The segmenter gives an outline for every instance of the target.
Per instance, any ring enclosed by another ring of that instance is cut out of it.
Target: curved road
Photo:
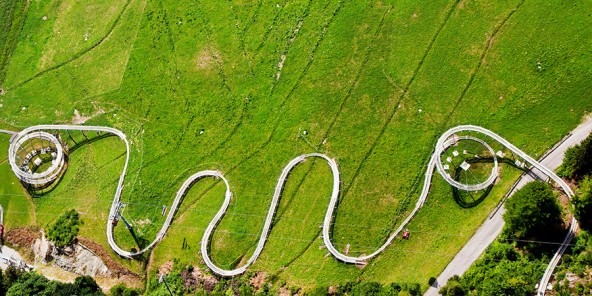
[[[110,247],[121,256],[129,258],[146,252],[156,245],[164,236],[172,221],[177,208],[182,198],[195,182],[206,177],[222,178],[227,188],[224,201],[220,209],[209,224],[202,239],[201,249],[206,265],[216,274],[229,277],[244,273],[249,266],[254,263],[262,251],[268,236],[282,189],[291,170],[305,159],[312,157],[320,158],[326,161],[333,173],[333,188],[330,200],[323,223],[323,237],[324,243],[331,254],[340,261],[348,263],[361,264],[374,257],[386,249],[424,204],[428,196],[434,171],[436,170],[449,182],[449,177],[442,167],[441,154],[457,141],[453,138],[456,134],[469,131],[483,134],[497,141],[516,155],[522,158],[533,167],[537,169],[554,181],[563,189],[570,198],[574,195],[568,185],[553,172],[497,134],[484,128],[471,125],[464,125],[451,128],[440,137],[428,164],[421,193],[416,205],[409,215],[391,235],[381,247],[369,255],[357,257],[347,256],[336,249],[331,241],[329,232],[334,210],[339,198],[340,178],[339,171],[336,161],[323,154],[313,153],[299,156],[289,162],[284,168],[278,180],[258,244],[253,254],[244,265],[232,270],[226,270],[217,266],[211,261],[208,248],[210,238],[217,225],[224,215],[230,203],[232,196],[228,182],[220,172],[212,170],[201,171],[193,175],[186,180],[178,191],[168,214],[165,222],[153,241],[145,248],[136,252],[130,252],[122,249],[115,242],[113,236],[113,221],[117,216],[130,156],[130,145],[124,133],[114,128],[94,126],[58,125],[40,125],[27,128],[18,133],[12,140],[10,150],[17,151],[13,146],[21,137],[25,137],[30,133],[43,130],[68,130],[101,132],[110,133],[119,137],[126,144],[126,160],[115,193],[107,223],[107,236]],[[574,219],[563,243],[557,251],[540,283],[542,287],[546,286],[550,276],[577,229],[577,223]],[[474,190],[493,183],[498,176],[494,169],[489,179],[475,188],[462,184],[452,182],[451,185],[463,190]],[[20,168],[16,165],[16,156],[11,154],[9,160],[13,170],[18,177]]]

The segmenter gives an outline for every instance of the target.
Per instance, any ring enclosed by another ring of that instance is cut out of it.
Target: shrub
[[[592,177],[586,177],[581,183],[580,188],[577,195],[573,198],[572,202],[574,206],[574,214],[576,218],[580,224],[581,228],[587,230],[592,230]]]
[[[119,284],[114,286],[110,289],[110,295],[113,296],[138,296],[142,294],[140,289],[130,288],[127,287],[123,284]]]
[[[72,244],[75,240],[78,234],[79,230],[79,226],[81,222],[79,218],[79,214],[74,210],[69,210],[61,216],[58,219],[47,231],[49,240],[53,241],[57,247],[63,247]]]
[[[558,175],[568,178],[573,179],[578,179],[583,177],[592,173],[592,135],[589,135],[584,141],[577,145],[569,148],[565,153],[565,156],[562,164],[558,170]]]
[[[553,191],[548,184],[541,182],[531,182],[526,185],[515,193],[506,203],[506,212],[503,217],[506,223],[504,231],[506,237],[511,239],[526,240],[534,239],[539,240],[551,240],[557,237],[558,231],[552,231],[560,229],[562,224],[561,215],[561,209]]]

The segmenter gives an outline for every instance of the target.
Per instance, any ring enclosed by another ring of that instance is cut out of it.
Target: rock
[[[33,252],[35,255],[35,261],[47,264],[52,262],[57,266],[63,269],[80,275],[97,276],[111,276],[111,272],[100,257],[78,243],[62,248],[56,248],[44,235],[35,241],[32,247]]]
[[[44,235],[42,237],[35,240],[32,248],[35,255],[35,261],[38,261],[43,263],[47,263],[51,261],[52,259],[52,251],[53,247],[49,242]]]

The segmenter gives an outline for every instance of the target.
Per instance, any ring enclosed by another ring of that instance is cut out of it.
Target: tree
[[[142,294],[140,289],[130,288],[127,287],[123,284],[119,284],[112,287],[109,294],[112,296],[139,296]]]
[[[9,266],[5,272],[3,278],[3,286],[5,289],[9,289],[12,285],[16,283],[19,278],[24,273],[13,266]]]
[[[382,290],[382,286],[380,283],[374,282],[362,282],[354,287],[348,295],[378,295],[380,294]]]
[[[460,282],[460,278],[458,275],[454,275],[453,277],[449,279],[446,285],[442,287],[439,291],[440,294],[444,296],[463,296],[467,295],[467,290]]]
[[[574,213],[582,229],[590,231],[592,230],[592,176],[588,176],[582,181],[577,195],[573,198],[572,202],[574,206]]]
[[[99,286],[93,278],[89,276],[80,276],[75,279],[74,286],[78,295],[104,295],[102,292],[101,288]]]
[[[504,231],[505,237],[512,239],[525,240],[530,240],[534,239],[547,241],[556,238],[558,231],[552,231],[560,229],[562,224],[561,215],[561,209],[556,199],[554,192],[548,184],[541,182],[532,182],[527,184],[521,189],[516,192],[506,203],[506,212],[503,217],[506,223]]]
[[[53,241],[57,247],[63,247],[72,244],[76,238],[78,234],[79,230],[79,226],[81,223],[78,213],[74,210],[69,210],[61,216],[58,219],[47,232],[49,240]]]
[[[592,135],[589,135],[584,141],[577,145],[569,148],[565,153],[565,156],[562,164],[558,170],[558,173],[560,176],[572,179],[578,179],[590,174],[592,174]]]

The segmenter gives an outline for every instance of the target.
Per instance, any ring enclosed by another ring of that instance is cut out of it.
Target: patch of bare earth
[[[199,287],[201,287],[208,292],[210,292],[214,290],[219,281],[213,276],[205,273],[198,267],[194,267],[191,269],[183,269],[180,274],[180,275],[184,282],[185,290],[190,291],[195,291]],[[173,261],[167,261],[158,268],[158,276],[165,275],[171,272],[173,268]]]
[[[74,112],[75,116],[72,119],[72,124],[76,124],[77,125],[85,123],[88,119],[92,118],[87,116],[82,116],[79,111],[75,109]]]
[[[82,237],[78,237],[78,243],[101,259],[103,263],[107,266],[112,276],[99,276],[94,278],[104,291],[108,291],[111,287],[117,284],[122,283],[129,287],[143,287],[142,278],[138,275],[131,272],[118,262],[114,260],[102,246],[87,238]],[[20,227],[8,231],[4,237],[5,242],[18,249],[21,256],[29,261],[34,261],[35,255],[33,251],[33,247],[36,241],[42,239],[42,234],[38,229],[30,227]],[[79,275],[73,272],[65,270],[53,264],[35,264],[37,271],[41,273],[48,278],[65,282],[72,282]]]
[[[20,255],[30,258],[34,257],[31,247],[35,241],[41,237],[41,233],[37,229],[30,227],[21,227],[12,229],[6,233],[4,237],[4,241],[10,245],[20,250],[26,250],[26,253]]]
[[[93,103],[94,108],[95,106],[96,111],[93,115],[87,116],[82,115],[76,108],[74,111],[74,116],[71,120],[71,124],[79,125],[83,124],[90,119],[98,115],[104,114],[105,112],[103,109],[99,108]]]
[[[158,270],[158,274],[159,276],[169,274],[172,270],[173,266],[173,262],[172,261],[168,261],[163,264],[164,265],[159,266]]]
[[[266,277],[266,273],[264,272],[257,272],[255,276],[249,279],[249,283],[256,289],[254,290],[259,290],[263,285],[265,283]]]
[[[291,296],[292,294],[290,290],[284,287],[281,287],[279,291],[279,296]]]
[[[216,62],[221,60],[220,55],[220,54],[217,50],[210,48],[203,48],[196,56],[195,61],[195,65],[198,70],[207,70],[211,68]]]
[[[83,237],[78,237],[78,242],[98,256],[109,269],[115,278],[122,279],[126,282],[131,281],[136,281],[141,282],[141,277],[138,275],[130,271],[121,264],[113,259],[105,249],[99,244],[87,238]]]

